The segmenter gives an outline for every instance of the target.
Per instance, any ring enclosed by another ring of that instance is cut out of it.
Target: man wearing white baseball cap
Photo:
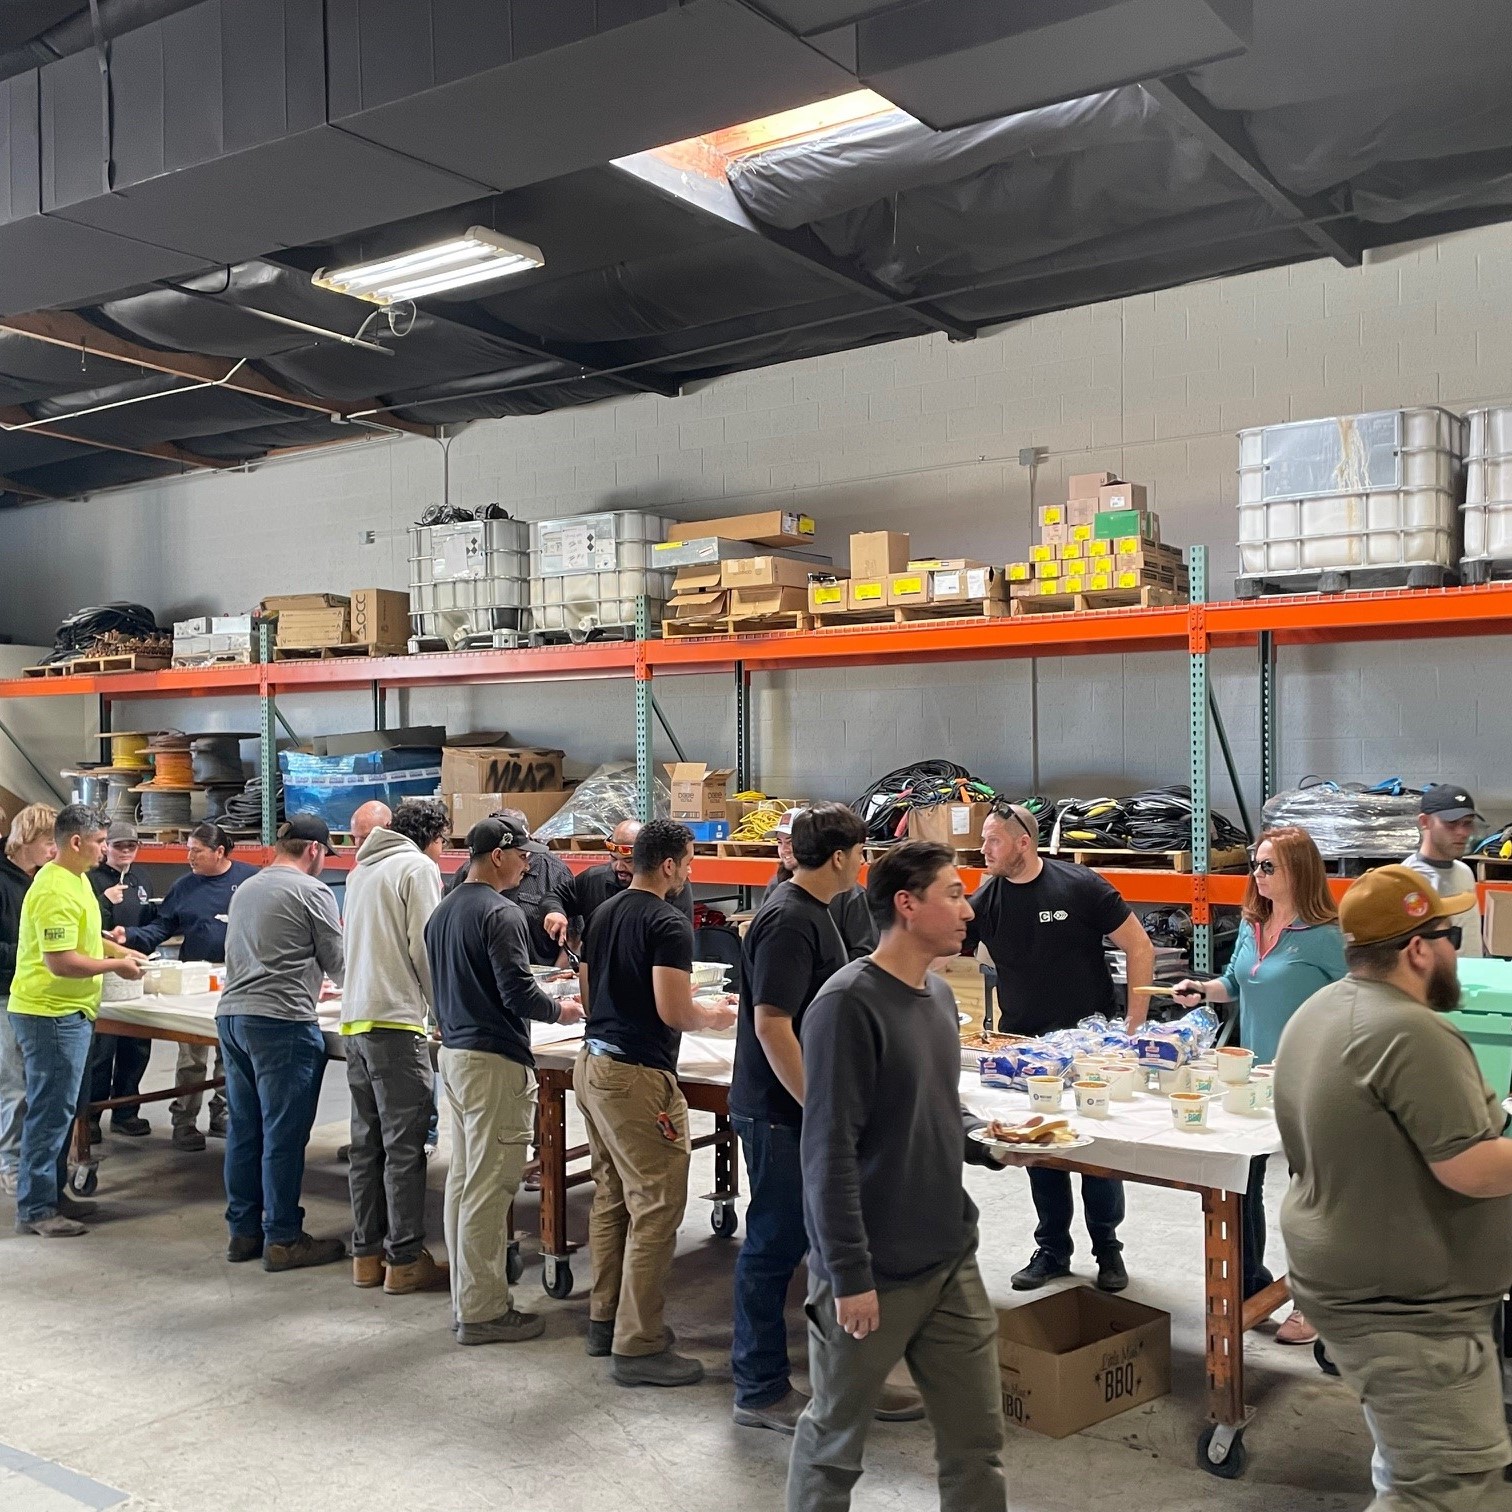
[[[1456,784],[1443,784],[1429,787],[1422,796],[1417,822],[1421,838],[1418,850],[1404,859],[1402,864],[1412,869],[1441,896],[1469,894],[1470,906],[1453,921],[1463,931],[1458,953],[1466,957],[1481,957],[1484,951],[1475,875],[1462,859],[1475,833],[1476,825],[1485,823],[1468,791]]]
[[[1363,1408],[1375,1447],[1373,1512],[1479,1512],[1512,1505],[1502,1472],[1512,1459],[1493,1322],[1512,1281],[1512,1141],[1500,1138],[1507,1119],[1464,1037],[1446,1016],[1460,1001],[1455,952],[1461,930],[1454,921],[1473,900],[1465,895],[1442,898],[1407,867],[1394,864],[1371,871],[1352,885],[1339,906],[1349,974],[1304,1002],[1283,1031],[1274,1075],[1276,1116],[1293,1179],[1280,1213],[1293,1294]]]

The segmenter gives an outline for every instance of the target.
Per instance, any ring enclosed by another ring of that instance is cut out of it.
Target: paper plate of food
[[[970,1137],[988,1147],[1013,1152],[1059,1153],[1091,1145],[1095,1142],[1094,1136],[1081,1133],[1064,1117],[1034,1115],[1017,1122],[993,1120],[981,1128],[970,1132]]]

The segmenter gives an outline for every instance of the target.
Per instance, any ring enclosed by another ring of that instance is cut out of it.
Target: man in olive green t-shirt
[[[100,905],[86,874],[102,861],[106,824],[97,810],[71,804],[60,811],[53,826],[57,857],[40,868],[25,896],[20,917],[16,967],[7,1008],[26,1069],[27,1107],[22,1127],[17,1190],[16,1232],[59,1238],[85,1233],[79,1219],[91,1215],[96,1205],[73,1199],[66,1190],[68,1134],[75,1112],[101,994],[100,978],[111,973],[133,980],[142,976],[142,956],[102,938]]]
[[[1372,871],[1351,886],[1340,908],[1349,975],[1315,994],[1297,1011],[1282,1035],[1275,1072],[1276,1115],[1293,1178],[1280,1214],[1293,1292],[1343,1376],[1362,1401],[1376,1448],[1372,1469],[1378,1512],[1492,1512],[1512,1505],[1502,1469],[1512,1461],[1492,1319],[1512,1284],[1512,1141],[1499,1138],[1507,1120],[1464,1038],[1444,1016],[1459,1003],[1454,918],[1474,901],[1459,895],[1442,899],[1411,869],[1392,865]]]

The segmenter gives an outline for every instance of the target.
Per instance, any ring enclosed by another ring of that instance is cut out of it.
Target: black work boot
[[[1028,1291],[1039,1289],[1052,1281],[1067,1277],[1072,1274],[1069,1262],[1057,1258],[1044,1249],[1036,1249],[1029,1263],[1010,1278],[1013,1290]]]

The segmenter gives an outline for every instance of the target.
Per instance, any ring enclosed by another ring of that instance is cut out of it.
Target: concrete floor
[[[710,1373],[699,1389],[624,1391],[584,1352],[586,1253],[575,1266],[580,1294],[560,1303],[543,1295],[532,1241],[518,1303],[547,1317],[546,1337],[524,1345],[461,1350],[451,1342],[445,1297],[390,1298],[353,1288],[343,1266],[279,1276],[225,1263],[217,1144],[200,1156],[172,1152],[162,1104],[146,1109],[156,1128],[150,1140],[106,1139],[95,1231],[80,1240],[46,1242],[12,1235],[9,1199],[0,1208],[0,1504],[6,1512],[76,1512],[81,1507],[139,1512],[450,1512],[502,1506],[536,1512],[740,1512],[781,1507],[788,1439],[730,1424],[729,1280],[735,1242],[712,1238],[705,1204],[691,1201],[672,1284],[669,1320]],[[1368,1441],[1357,1405],[1314,1367],[1310,1354],[1252,1334],[1248,1353],[1250,1470],[1242,1481],[1222,1483],[1194,1468],[1194,1443],[1201,1426],[1201,1227],[1195,1196],[1131,1186],[1125,1248],[1136,1298],[1173,1313],[1173,1394],[1061,1442],[1011,1431],[1005,1455],[1013,1512],[1192,1512],[1221,1506],[1239,1512],[1345,1512],[1368,1502]],[[937,1506],[927,1425],[878,1426],[855,1507],[917,1512]],[[1032,1217],[1023,1175],[971,1170],[966,1179],[983,1211],[983,1267],[994,1299],[1010,1302],[1009,1274],[1028,1257]],[[344,1136],[345,1089],[337,1067],[330,1068],[304,1191],[312,1233],[348,1233],[345,1168],[334,1160]],[[433,1233],[439,1235],[445,1147],[431,1174]],[[148,1085],[167,1085],[171,1054],[156,1046]],[[572,1193],[572,1232],[583,1238],[589,1191]],[[706,1151],[698,1156],[690,1190],[708,1191],[713,1177]],[[522,1204],[524,1227],[533,1224],[534,1200]]]

